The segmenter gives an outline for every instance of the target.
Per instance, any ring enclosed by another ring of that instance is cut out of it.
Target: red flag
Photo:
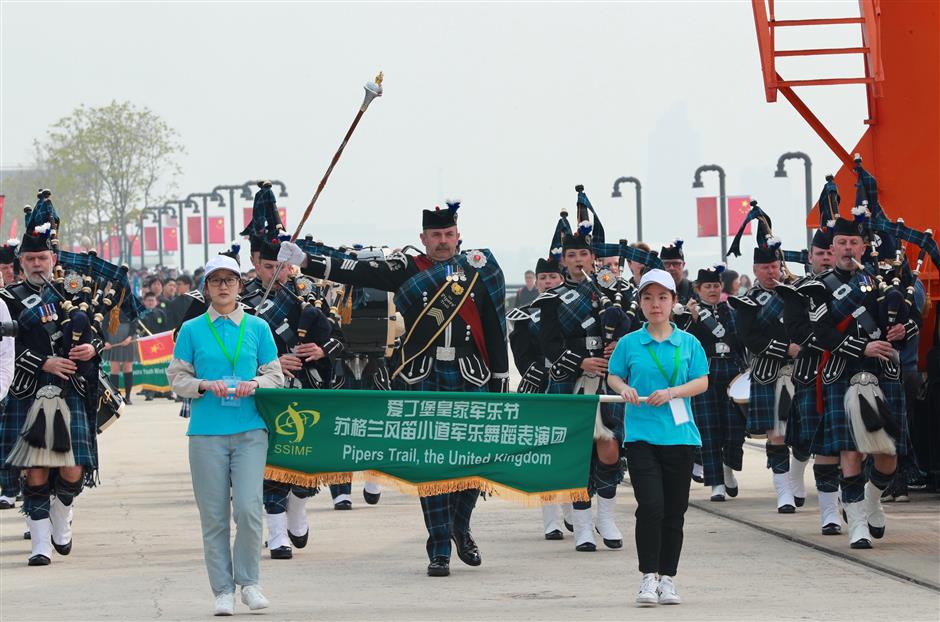
[[[178,251],[178,230],[176,226],[171,227],[164,227],[163,233],[164,239],[164,251]]]
[[[0,194],[0,222],[2,222],[3,213],[3,209],[5,201],[5,195]]]
[[[135,236],[132,243],[131,254],[134,257],[139,257],[141,254],[141,240],[140,236]]]
[[[216,244],[225,243],[226,238],[225,233],[225,217],[211,217],[209,220],[209,224],[208,239],[210,244]]]
[[[138,338],[138,346],[140,363],[144,365],[151,365],[168,361],[172,358],[174,346],[173,335],[173,331],[168,331],[150,336]]]
[[[120,257],[121,251],[121,238],[116,235],[112,235],[109,240],[110,254],[114,259]]]
[[[717,197],[699,197],[696,199],[697,209],[698,237],[716,237],[718,234],[718,221],[717,206],[718,202]]]
[[[144,241],[145,249],[152,251],[158,249],[157,230],[157,226],[146,226],[144,229]]]
[[[734,236],[737,232],[739,227],[750,209],[750,195],[736,196],[727,198],[728,206],[728,236]],[[744,235],[751,235],[751,225],[749,222],[744,231]]]
[[[243,208],[243,221],[244,219],[243,228],[248,226],[252,219],[252,214],[253,208]]]
[[[11,223],[8,235],[8,239],[13,239],[17,238],[17,219],[14,218]]]
[[[187,217],[187,239],[190,244],[202,244],[202,218],[198,216]]]

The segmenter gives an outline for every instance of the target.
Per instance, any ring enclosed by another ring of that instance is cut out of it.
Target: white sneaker
[[[254,611],[266,608],[270,606],[268,599],[262,593],[258,585],[250,585],[241,587],[241,599],[244,604],[248,606],[250,610]]]
[[[681,599],[677,593],[672,577],[668,576],[662,576],[659,581],[658,592],[658,600],[659,604],[668,605],[676,605],[681,604]]]
[[[233,616],[235,603],[234,597],[234,593],[224,593],[217,596],[215,600],[214,616]]]
[[[639,606],[644,607],[654,606],[660,602],[658,594],[659,582],[654,573],[644,573],[639,592],[636,597],[635,601]]]

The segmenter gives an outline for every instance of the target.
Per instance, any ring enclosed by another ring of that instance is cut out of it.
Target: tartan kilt
[[[706,392],[691,398],[693,419],[701,434],[703,444],[701,453],[707,486],[713,482],[722,483],[723,465],[721,458],[726,447],[732,444],[743,445],[745,423],[740,411],[728,395],[728,386],[741,371],[738,362],[733,359],[711,358],[710,363],[709,383]]]
[[[451,361],[442,361],[433,359],[431,372],[423,379],[413,384],[408,384],[398,376],[393,381],[395,390],[416,391],[428,391],[475,392],[488,392],[488,385],[477,386],[464,379],[459,370],[459,364],[457,360]]]
[[[802,449],[808,453],[818,453],[813,449],[822,449],[814,443],[822,416],[817,412],[816,395],[816,384],[804,384],[794,380],[794,395],[790,410],[785,437],[785,444],[791,447]]]
[[[751,393],[748,406],[747,429],[748,433],[762,435],[775,427],[775,380],[763,386],[752,379],[751,386]]]
[[[76,465],[85,466],[85,486],[94,486],[94,475],[98,466],[97,439],[95,418],[88,416],[83,399],[73,390],[67,390],[65,400],[71,412],[70,431],[72,451]],[[6,465],[6,459],[12,451],[19,437],[26,420],[28,412],[34,399],[18,399],[10,395],[0,421],[0,468],[26,468],[39,465]]]
[[[849,382],[854,373],[847,368],[839,380],[827,385],[823,384],[823,394],[825,410],[820,427],[820,437],[814,447],[820,455],[838,456],[841,451],[857,451],[851,428],[851,423],[844,404],[844,396],[849,387]],[[898,456],[907,455],[909,451],[909,435],[903,386],[899,380],[886,380],[879,376],[879,385],[885,397],[886,404],[893,422],[900,432],[900,437],[895,439]]]

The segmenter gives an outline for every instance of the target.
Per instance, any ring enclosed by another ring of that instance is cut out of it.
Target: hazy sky
[[[467,247],[492,247],[512,282],[545,253],[560,209],[575,206],[574,184],[583,183],[611,238],[636,239],[632,185],[620,200],[609,197],[615,177],[633,175],[644,183],[644,238],[655,245],[677,236],[685,239],[690,269],[719,259],[718,238],[696,239],[695,196],[717,195],[717,176],[707,175],[705,191],[691,189],[693,171],[699,164],[718,163],[727,171],[729,194],[752,194],[770,214],[786,248],[803,248],[803,174],[798,162],[789,162],[790,179],[773,178],[777,157],[785,151],[804,150],[814,161],[814,194],[818,194],[824,174],[838,169],[836,159],[783,98],[773,105],[765,101],[750,2],[584,4],[508,3],[425,4],[201,3],[14,3],[3,1],[0,71],[0,159],[5,167],[29,163],[31,142],[79,104],[102,105],[116,99],[149,107],[179,131],[186,148],[174,197],[255,178],[278,178],[288,185],[288,225],[293,230],[362,99],[362,85],[380,69],[386,73],[385,94],[366,114],[304,230],[328,242],[416,244],[421,211],[454,196],[462,200],[461,231]],[[848,150],[864,131],[865,92],[857,87],[817,87],[800,92]],[[841,26],[782,33],[777,47],[838,47],[858,44],[857,26]],[[836,58],[782,60],[779,71],[786,77],[828,77],[860,74],[859,60]],[[779,17],[850,16],[858,14],[858,3],[777,3]],[[745,238],[745,259],[732,267],[748,269],[753,238]]]

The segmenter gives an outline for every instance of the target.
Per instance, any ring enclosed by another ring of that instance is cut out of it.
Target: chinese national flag
[[[137,341],[140,358],[140,363],[144,365],[151,365],[166,362],[172,358],[174,346],[173,335],[173,331],[168,331],[150,336],[142,337]]]
[[[131,250],[131,257],[139,257],[141,254],[141,240],[140,236],[136,236],[133,240]],[[73,251],[76,252],[80,252],[80,248],[79,251]]]
[[[728,206],[728,232],[729,236],[734,236],[744,219],[750,209],[750,196],[747,195],[743,196],[735,196],[727,198]],[[749,222],[744,231],[744,235],[751,235],[751,225]]]
[[[699,197],[696,199],[697,207],[697,221],[698,225],[697,232],[697,237],[716,237],[718,234],[718,217],[717,208],[718,202],[717,197]]]
[[[157,231],[157,226],[148,226],[144,228],[144,245],[146,250],[154,250],[158,248]]]
[[[218,244],[225,243],[226,239],[225,232],[225,217],[210,217],[208,225],[208,240],[210,244]]]
[[[190,244],[202,244],[202,219],[198,216],[187,217],[187,239]]]
[[[164,227],[163,231],[164,241],[164,250],[169,252],[170,251],[178,251],[178,230],[175,225],[171,227]]]
[[[0,221],[2,221],[4,204],[5,202],[5,196],[1,194],[0,195]]]
[[[11,222],[8,235],[8,239],[13,239],[17,238],[17,219],[14,218]]]

